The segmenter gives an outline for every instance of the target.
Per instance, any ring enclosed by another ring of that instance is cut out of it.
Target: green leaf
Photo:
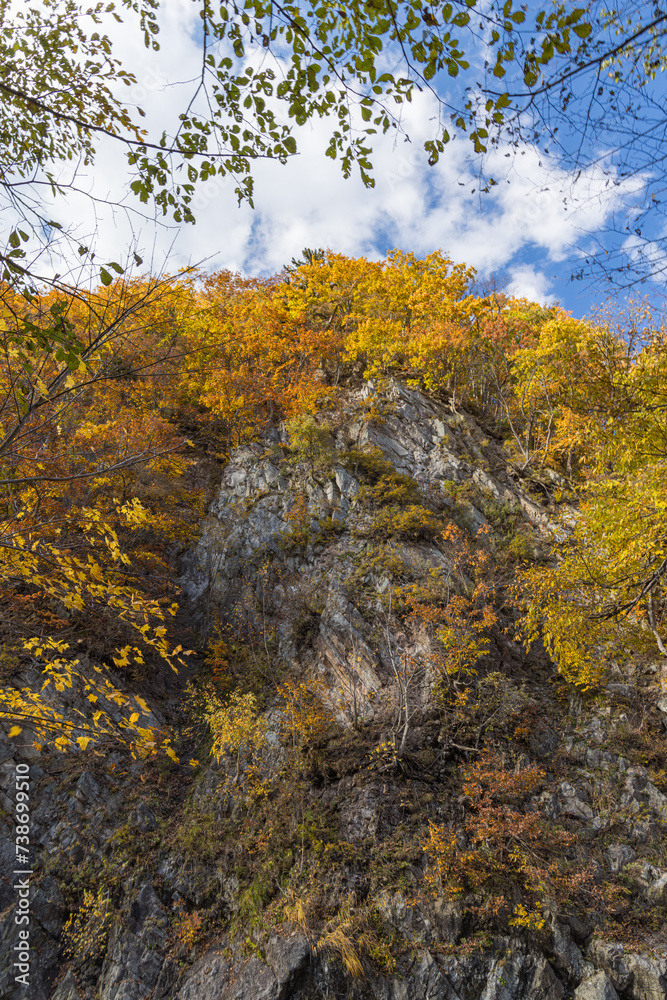
[[[109,286],[113,280],[112,276],[105,268],[101,268],[100,273],[100,277],[101,281],[104,286]]]

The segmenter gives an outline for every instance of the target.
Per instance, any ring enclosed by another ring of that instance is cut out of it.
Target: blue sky
[[[78,218],[81,237],[94,228],[106,259],[119,259],[131,241],[153,267],[170,269],[194,263],[240,270],[248,274],[271,274],[305,247],[326,247],[351,255],[379,256],[395,246],[422,255],[441,248],[455,260],[475,265],[481,278],[500,274],[514,293],[545,302],[557,301],[580,317],[605,297],[599,288],[569,278],[581,267],[582,253],[618,214],[640,196],[645,182],[641,175],[622,181],[603,161],[576,174],[528,144],[508,156],[509,146],[492,153],[487,167],[501,182],[488,194],[473,193],[476,166],[468,161],[468,142],[453,141],[436,167],[428,167],[421,144],[429,137],[438,105],[430,94],[422,94],[405,110],[405,123],[411,143],[391,135],[379,139],[374,156],[376,189],[366,190],[357,177],[344,181],[338,165],[325,157],[329,124],[318,122],[299,131],[300,154],[285,166],[263,161],[256,170],[256,208],[237,207],[232,183],[217,180],[203,184],[195,199],[196,226],[167,226],[134,213],[139,206],[126,198],[127,212],[97,206],[94,218],[86,198],[70,198],[71,214]],[[188,0],[165,0],[159,53],[147,53],[136,30],[118,33],[117,53],[138,78],[128,98],[145,109],[152,129],[170,126],[200,68],[200,53],[193,19],[196,9]],[[100,198],[122,199],[129,179],[122,150],[109,143],[101,147],[97,165],[79,180]],[[172,80],[186,81],[174,88]]]

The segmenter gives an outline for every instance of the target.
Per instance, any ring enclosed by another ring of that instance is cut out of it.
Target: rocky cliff
[[[526,651],[516,640],[514,582],[524,564],[545,558],[550,541],[565,532],[572,512],[555,492],[556,475],[519,478],[493,428],[401,384],[349,390],[343,408],[237,448],[224,469],[200,537],[182,556],[182,591],[201,652],[187,679],[148,678],[140,689],[156,715],[180,731],[186,763],[129,761],[114,747],[97,746],[67,757],[2,737],[0,987],[2,997],[41,1000],[304,1000],[347,997],[372,1000],[656,1000],[667,995],[667,916],[665,664],[634,656],[609,666],[606,688],[580,696],[561,682],[541,649]],[[12,957],[17,944],[13,780],[17,762],[30,763],[32,813],[31,966],[29,991],[16,983]],[[235,691],[252,698],[255,748],[208,756],[215,739],[210,702],[223,705]]]

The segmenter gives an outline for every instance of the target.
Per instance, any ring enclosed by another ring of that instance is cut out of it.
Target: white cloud
[[[476,181],[466,158],[466,140],[451,143],[437,166],[429,168],[422,148],[437,110],[433,96],[420,93],[404,112],[405,125],[413,141],[408,144],[390,134],[378,140],[374,157],[376,188],[367,191],[357,176],[345,182],[338,164],[324,156],[330,122],[317,122],[298,131],[300,154],[285,166],[265,160],[256,164],[255,210],[237,206],[232,182],[216,180],[202,184],[195,202],[197,226],[163,227],[149,220],[131,222],[123,213],[98,207],[99,243],[107,259],[119,256],[133,233],[146,257],[157,265],[170,254],[170,268],[208,259],[208,266],[227,267],[252,273],[276,271],[305,246],[327,246],[346,254],[378,256],[394,246],[424,254],[439,248],[475,267],[484,275],[499,269],[507,270],[517,291],[541,300],[548,297],[548,282],[536,263],[527,264],[516,259],[531,249],[544,260],[563,261],[586,235],[598,231],[630,190],[612,183],[600,165],[581,175],[573,188],[573,178],[527,146],[511,159],[502,150],[490,155],[489,167],[500,183],[487,194],[471,193]],[[165,87],[167,79],[192,80],[199,74],[201,55],[193,29],[192,7],[184,0],[168,0],[159,54],[145,53],[138,32],[124,31],[119,35],[119,54],[130,67],[143,65],[132,97],[146,109],[151,126],[167,126],[188,90],[187,86]],[[86,181],[97,195],[114,200],[122,197],[129,177],[122,150],[109,141],[102,146],[97,165]],[[93,228],[90,206],[83,197],[71,197],[69,215],[80,220],[82,234]],[[127,208],[142,208],[130,195],[126,200]]]
[[[550,282],[543,273],[531,265],[520,265],[511,269],[507,289],[509,294],[543,304],[547,304],[552,301],[551,286]]]

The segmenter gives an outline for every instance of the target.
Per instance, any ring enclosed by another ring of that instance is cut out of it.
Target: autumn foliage
[[[527,641],[543,640],[566,679],[584,689],[599,683],[605,658],[622,646],[664,649],[664,581],[667,570],[667,511],[663,487],[666,431],[664,398],[667,346],[664,330],[641,307],[624,320],[602,315],[589,322],[498,293],[477,294],[474,271],[438,252],[423,259],[396,250],[377,262],[326,252],[271,279],[247,279],[227,272],[119,280],[93,291],[20,296],[5,289],[0,323],[0,482],[3,488],[0,594],[4,640],[20,662],[35,664],[48,686],[83,685],[91,715],[63,721],[38,689],[4,686],[2,714],[31,729],[36,739],[86,743],[103,733],[126,740],[140,755],[167,744],[139,704],[123,695],[110,676],[83,669],[82,651],[121,673],[148,671],[156,658],[178,670],[184,651],[169,629],[178,607],[171,552],[190,537],[205,508],[206,493],[193,471],[195,454],[219,461],[268,426],[287,420],[293,448],[314,468],[326,460],[332,446],[328,429],[311,418],[317,409],[335,410],[349,381],[403,379],[459,409],[472,409],[494,428],[517,475],[528,480],[547,464],[561,473],[561,496],[574,512],[553,547],[553,561],[526,568],[517,580],[516,599],[525,609],[522,627]],[[358,451],[345,459],[365,480],[358,503],[369,510],[368,535],[378,541],[439,539],[442,527],[411,481],[373,454]],[[459,593],[438,622],[445,676],[461,678],[474,670],[494,621],[493,596],[474,589],[485,574],[467,566],[473,590]],[[112,722],[113,703],[124,706],[125,723]],[[293,532],[304,531],[296,504]]]
[[[473,912],[492,923],[504,922],[506,926],[538,931],[545,927],[545,916],[541,908],[546,896],[563,906],[578,901],[586,908],[599,901],[593,867],[573,863],[576,835],[547,822],[535,805],[531,811],[529,800],[542,786],[545,776],[537,766],[530,766],[514,772],[504,766],[500,758],[488,752],[463,769],[463,792],[468,802],[464,834],[458,834],[452,829],[431,822],[423,848],[429,860],[425,881],[434,894],[465,899]]]

